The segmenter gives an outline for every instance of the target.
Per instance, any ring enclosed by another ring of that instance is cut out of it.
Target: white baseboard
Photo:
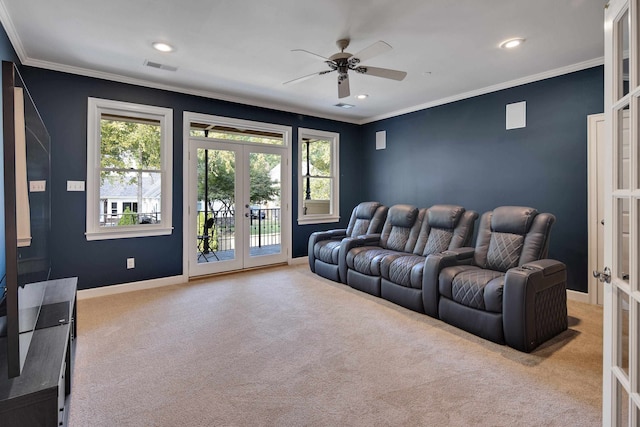
[[[589,304],[591,303],[589,294],[587,293],[571,290],[567,290],[567,299],[570,300]]]
[[[181,275],[179,276],[175,276],[129,283],[105,286],[97,288],[87,289],[81,290],[77,292],[77,299],[79,300],[92,298],[140,290],[166,286],[186,283],[189,280],[185,276]]]
[[[292,258],[288,260],[288,264],[291,265],[297,265],[308,264],[308,256],[306,256],[302,257]]]

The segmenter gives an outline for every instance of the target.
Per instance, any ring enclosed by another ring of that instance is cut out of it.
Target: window
[[[172,129],[173,113],[171,109],[92,98],[88,99],[87,174],[87,240],[95,240],[172,234],[171,202],[172,174]],[[111,209],[110,214],[103,208],[109,205]],[[123,210],[117,211],[120,203]]]
[[[339,144],[339,133],[329,132],[299,128],[298,133],[299,167],[298,224],[305,224],[339,222],[339,170],[338,166]]]

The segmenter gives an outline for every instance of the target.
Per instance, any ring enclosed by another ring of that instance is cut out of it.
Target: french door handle
[[[611,271],[609,267],[605,267],[603,272],[595,270],[593,272],[593,276],[599,280],[601,282],[611,283]]]

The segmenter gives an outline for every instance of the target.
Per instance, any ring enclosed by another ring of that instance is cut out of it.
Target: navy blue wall
[[[351,210],[361,199],[359,182],[362,171],[362,162],[358,161],[360,150],[360,127],[356,125],[204,98],[24,66],[22,73],[36,104],[51,135],[52,175],[52,277],[79,276],[79,289],[172,276],[182,274],[182,190],[183,182],[182,147],[183,111],[188,111],[293,126],[293,204],[292,215],[293,257],[305,256],[309,234],[315,230],[346,226]],[[86,180],[87,97],[102,98],[172,108],[174,116],[173,222],[174,232],[171,236],[94,241],[87,241],[85,237],[86,199],[84,192],[66,192],[66,180]],[[318,226],[297,226],[297,164],[297,127],[340,132],[341,183],[341,223]],[[125,269],[127,257],[136,257],[136,269]]]
[[[482,213],[501,205],[522,205],[535,207],[540,211],[553,213],[557,218],[551,237],[550,256],[568,264],[569,289],[587,292],[587,115],[603,112],[603,70],[601,66],[448,104],[365,125],[363,129],[362,161],[366,166],[362,181],[369,184],[363,198],[381,201],[385,204],[410,203],[421,207],[439,203],[454,203]],[[526,100],[526,128],[505,130],[505,105]],[[387,149],[375,151],[375,131],[385,130],[387,134]]]

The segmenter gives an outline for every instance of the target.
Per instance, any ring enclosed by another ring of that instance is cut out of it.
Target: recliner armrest
[[[317,242],[325,240],[334,239],[340,239],[346,237],[346,229],[332,229],[334,230],[320,231],[314,232],[310,235],[308,243],[308,260],[311,271],[315,273],[315,258],[314,247]]]
[[[423,306],[426,314],[432,317],[438,318],[438,307],[440,295],[439,292],[439,274],[442,269],[451,266],[462,264],[470,264],[473,260],[474,248],[468,247],[463,247],[445,251],[440,253],[430,255],[426,258],[423,270],[422,287],[422,292]]]
[[[521,351],[530,352],[540,344],[568,327],[566,300],[566,265],[559,261],[548,259],[544,259],[525,264],[508,270],[505,277],[503,292],[503,324],[505,340],[508,345]]]
[[[523,264],[520,268],[527,270],[531,270],[542,271],[543,276],[547,276],[559,272],[567,267],[561,262],[555,260],[549,259],[543,259]]]
[[[472,260],[474,253],[475,249],[472,247],[461,247],[458,248],[447,250],[441,253],[442,255],[451,256],[455,256],[456,261],[460,262],[461,261]]]
[[[375,246],[379,244],[381,234],[379,233],[373,233],[375,234],[371,234],[361,235],[354,238],[356,242],[356,244],[352,247],[359,246]]]

